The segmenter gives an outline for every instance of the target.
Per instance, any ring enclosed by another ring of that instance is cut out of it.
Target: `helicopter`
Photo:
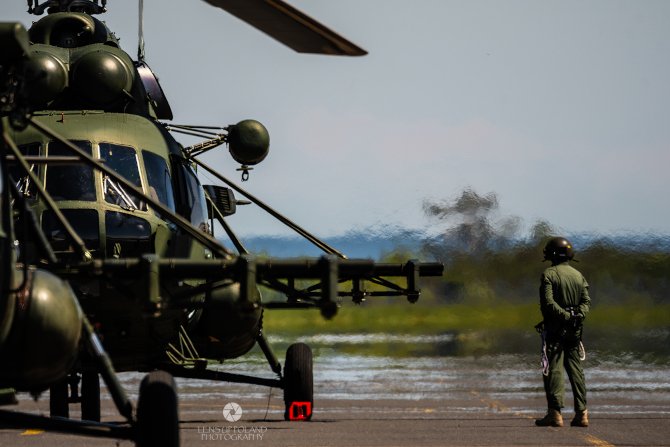
[[[0,25],[0,101],[2,121],[2,300],[0,308],[0,354],[13,360],[0,368],[0,387],[38,394],[49,388],[50,419],[2,411],[0,419],[4,423],[136,440],[138,445],[179,445],[176,377],[247,383],[284,389],[285,420],[308,421],[314,415],[312,353],[308,346],[299,342],[289,346],[282,366],[263,332],[263,311],[274,308],[299,309],[318,308],[326,319],[335,316],[340,298],[349,296],[355,304],[376,296],[406,296],[411,303],[420,298],[419,277],[442,275],[442,264],[411,261],[394,265],[351,259],[290,220],[197,157],[225,144],[245,179],[252,168],[268,155],[270,135],[264,125],[250,118],[224,127],[168,124],[174,115],[156,76],[145,61],[141,38],[136,61],[120,47],[118,39],[96,15],[105,13],[107,0],[28,0],[29,12],[42,17],[27,31],[17,22]],[[257,28],[298,52],[355,56],[365,55],[365,51],[281,0],[264,1],[206,0]],[[325,252],[319,259],[259,259],[249,252],[225,219],[249,202],[256,205]],[[241,357],[257,345],[265,356],[274,378],[256,377],[210,369],[211,363]],[[128,421],[124,427],[100,422],[100,377],[104,381],[120,414]],[[148,372],[141,384],[136,411],[115,376],[122,371]],[[282,293],[285,301],[264,301],[259,286]],[[185,147],[178,142],[173,133],[199,137],[205,141]],[[203,186],[197,173],[204,171],[222,184]],[[81,405],[82,422],[68,418],[71,404]],[[236,251],[226,248],[215,233],[216,222]],[[374,290],[366,290],[365,282],[374,284]]]

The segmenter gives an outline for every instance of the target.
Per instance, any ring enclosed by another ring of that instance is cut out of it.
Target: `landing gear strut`
[[[69,385],[68,378],[65,378],[54,384],[50,388],[50,395],[49,399],[50,415],[53,417],[69,418]]]
[[[86,420],[100,422],[101,418],[100,401],[100,385],[98,373],[95,371],[85,371],[82,373],[81,392],[81,416],[82,420]]]
[[[50,415],[53,417],[69,418],[69,403],[81,403],[81,420],[100,422],[101,418],[100,405],[100,385],[98,373],[95,371],[84,371],[80,377],[77,373],[73,373],[50,387]]]

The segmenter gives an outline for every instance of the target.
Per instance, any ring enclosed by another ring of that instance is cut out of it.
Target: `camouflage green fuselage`
[[[94,257],[102,259],[135,257],[148,253],[163,257],[199,260],[211,258],[210,252],[144,203],[100,172],[80,163],[33,164],[32,168]],[[137,115],[91,111],[50,111],[36,114],[37,119],[127,179],[145,192],[188,220],[195,226],[207,231],[207,216],[200,186],[192,168],[182,157],[180,145],[155,121]],[[179,325],[194,324],[188,317],[189,310],[165,311],[161,318],[147,319],[143,284],[133,280],[109,281],[103,279],[71,281],[83,308],[95,326],[119,370],[148,368],[164,359],[164,346],[178,334]],[[57,219],[39,195],[37,186],[30,183],[15,167],[12,171],[23,192],[27,195],[49,241],[60,257],[77,256]],[[14,137],[24,155],[53,157],[72,155],[64,146],[29,128]],[[169,300],[170,295],[193,285],[191,281],[180,281],[164,278],[161,282],[161,295]],[[195,296],[193,302],[202,300],[203,296]]]

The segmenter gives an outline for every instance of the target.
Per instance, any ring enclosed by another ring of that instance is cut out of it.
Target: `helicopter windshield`
[[[55,165],[47,167],[46,180],[46,191],[56,200],[71,200],[92,201],[96,200],[93,172],[92,168],[81,163],[72,165]],[[72,156],[73,152],[60,142],[56,141],[51,141],[48,146],[48,156]],[[75,145],[88,154],[92,155],[91,143],[86,141],[70,141]]]
[[[104,164],[122,176],[135,186],[141,189],[141,182],[136,151],[131,147],[108,143],[99,143],[100,157],[104,160]],[[125,209],[131,210],[138,209],[146,210],[146,205],[139,201],[125,190],[122,185],[107,176],[103,176],[103,188],[106,202],[118,205]]]
[[[166,160],[160,156],[147,150],[143,150],[142,155],[146,172],[149,189],[149,196],[159,201],[172,211],[175,211],[174,193],[169,169]]]

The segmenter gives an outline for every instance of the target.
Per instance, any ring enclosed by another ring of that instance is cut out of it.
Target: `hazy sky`
[[[315,234],[326,236],[374,226],[425,228],[434,225],[422,212],[423,200],[451,200],[468,186],[481,194],[497,193],[503,215],[519,215],[527,226],[543,218],[567,234],[579,232],[670,232],[670,51],[670,2],[665,0],[491,1],[302,0],[290,2],[370,52],[362,59],[297,54],[233,17],[198,0],[145,0],[145,31],[147,61],[158,75],[175,113],[175,124],[227,125],[249,117],[262,121],[271,133],[271,153],[243,186]],[[137,28],[136,0],[109,0],[105,20],[130,54],[136,56]],[[242,235],[286,232],[278,224],[247,207],[240,209],[232,222]],[[0,18],[31,23],[24,0],[2,0]],[[224,147],[203,157],[239,181],[235,163]]]

